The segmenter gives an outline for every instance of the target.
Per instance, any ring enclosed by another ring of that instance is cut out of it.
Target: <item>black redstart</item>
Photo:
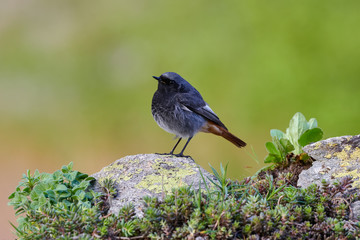
[[[153,76],[158,82],[158,88],[153,97],[152,102],[152,114],[157,124],[167,132],[175,134],[179,139],[169,154],[179,156],[183,156],[184,151],[193,136],[200,131],[201,132],[211,133],[223,137],[238,147],[242,147],[246,146],[246,143],[229,132],[225,126],[214,112],[204,100],[198,91],[188,82],[175,72],[166,72],[159,77]],[[173,152],[183,137],[188,139],[182,150],[178,155]]]

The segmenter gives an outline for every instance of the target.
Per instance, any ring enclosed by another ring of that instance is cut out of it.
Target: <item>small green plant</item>
[[[101,186],[102,190],[105,194],[107,198],[111,198],[116,197],[117,193],[118,194],[117,190],[115,186],[116,183],[114,179],[107,178],[99,182],[100,186]]]
[[[208,178],[210,182],[211,182],[216,186],[218,191],[224,200],[228,196],[229,190],[228,186],[230,181],[227,177],[227,170],[228,164],[225,165],[225,169],[222,164],[221,162],[220,164],[220,173],[215,170],[217,169],[214,168],[209,164],[212,170],[215,177],[216,181],[215,181],[210,178]]]
[[[312,117],[308,122],[302,113],[298,112],[293,116],[287,129],[285,133],[277,129],[273,129],[269,132],[272,138],[272,142],[268,142],[265,144],[266,148],[269,153],[264,162],[269,163],[281,164],[285,161],[288,154],[292,153],[296,155],[303,153],[302,148],[308,144],[321,140],[323,135],[322,130],[318,126],[316,119]],[[306,159],[308,156],[301,156],[301,159]]]
[[[29,170],[26,175],[24,173],[22,180],[14,192],[9,197],[9,205],[12,205],[16,211],[16,215],[19,216],[17,220],[19,224],[16,229],[20,236],[25,236],[42,228],[40,221],[34,221],[34,219],[41,219],[41,216],[45,216],[66,211],[76,211],[81,212],[82,209],[90,209],[95,203],[95,201],[101,194],[88,189],[91,183],[94,179],[86,174],[72,170],[73,164],[71,163],[66,166],[63,166],[61,170],[56,171],[52,174],[46,173],[40,173],[36,170],[32,176]]]

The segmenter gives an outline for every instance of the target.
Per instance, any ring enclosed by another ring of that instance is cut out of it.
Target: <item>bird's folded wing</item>
[[[205,118],[226,129],[227,131],[227,129],[223,123],[222,123],[218,117],[205,101],[203,100],[201,96],[197,95],[189,94],[182,94],[180,98],[178,98],[179,103],[184,106],[184,109],[188,108],[187,109],[196,113]]]

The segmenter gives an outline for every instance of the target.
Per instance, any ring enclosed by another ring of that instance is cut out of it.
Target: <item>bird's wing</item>
[[[182,105],[184,110],[189,110],[205,118],[226,129],[227,131],[227,129],[223,123],[221,122],[219,118],[215,113],[209,106],[202,98],[200,94],[184,94],[184,93],[180,95],[179,94],[178,99],[179,103]]]

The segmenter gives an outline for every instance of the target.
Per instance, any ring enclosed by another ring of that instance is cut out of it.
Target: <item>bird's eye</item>
[[[169,83],[169,79],[165,78],[167,77],[161,76],[160,77],[160,82],[163,84],[167,85]]]
[[[161,77],[160,83],[161,82],[163,84],[167,85],[171,85],[175,83],[175,81],[164,77]]]

